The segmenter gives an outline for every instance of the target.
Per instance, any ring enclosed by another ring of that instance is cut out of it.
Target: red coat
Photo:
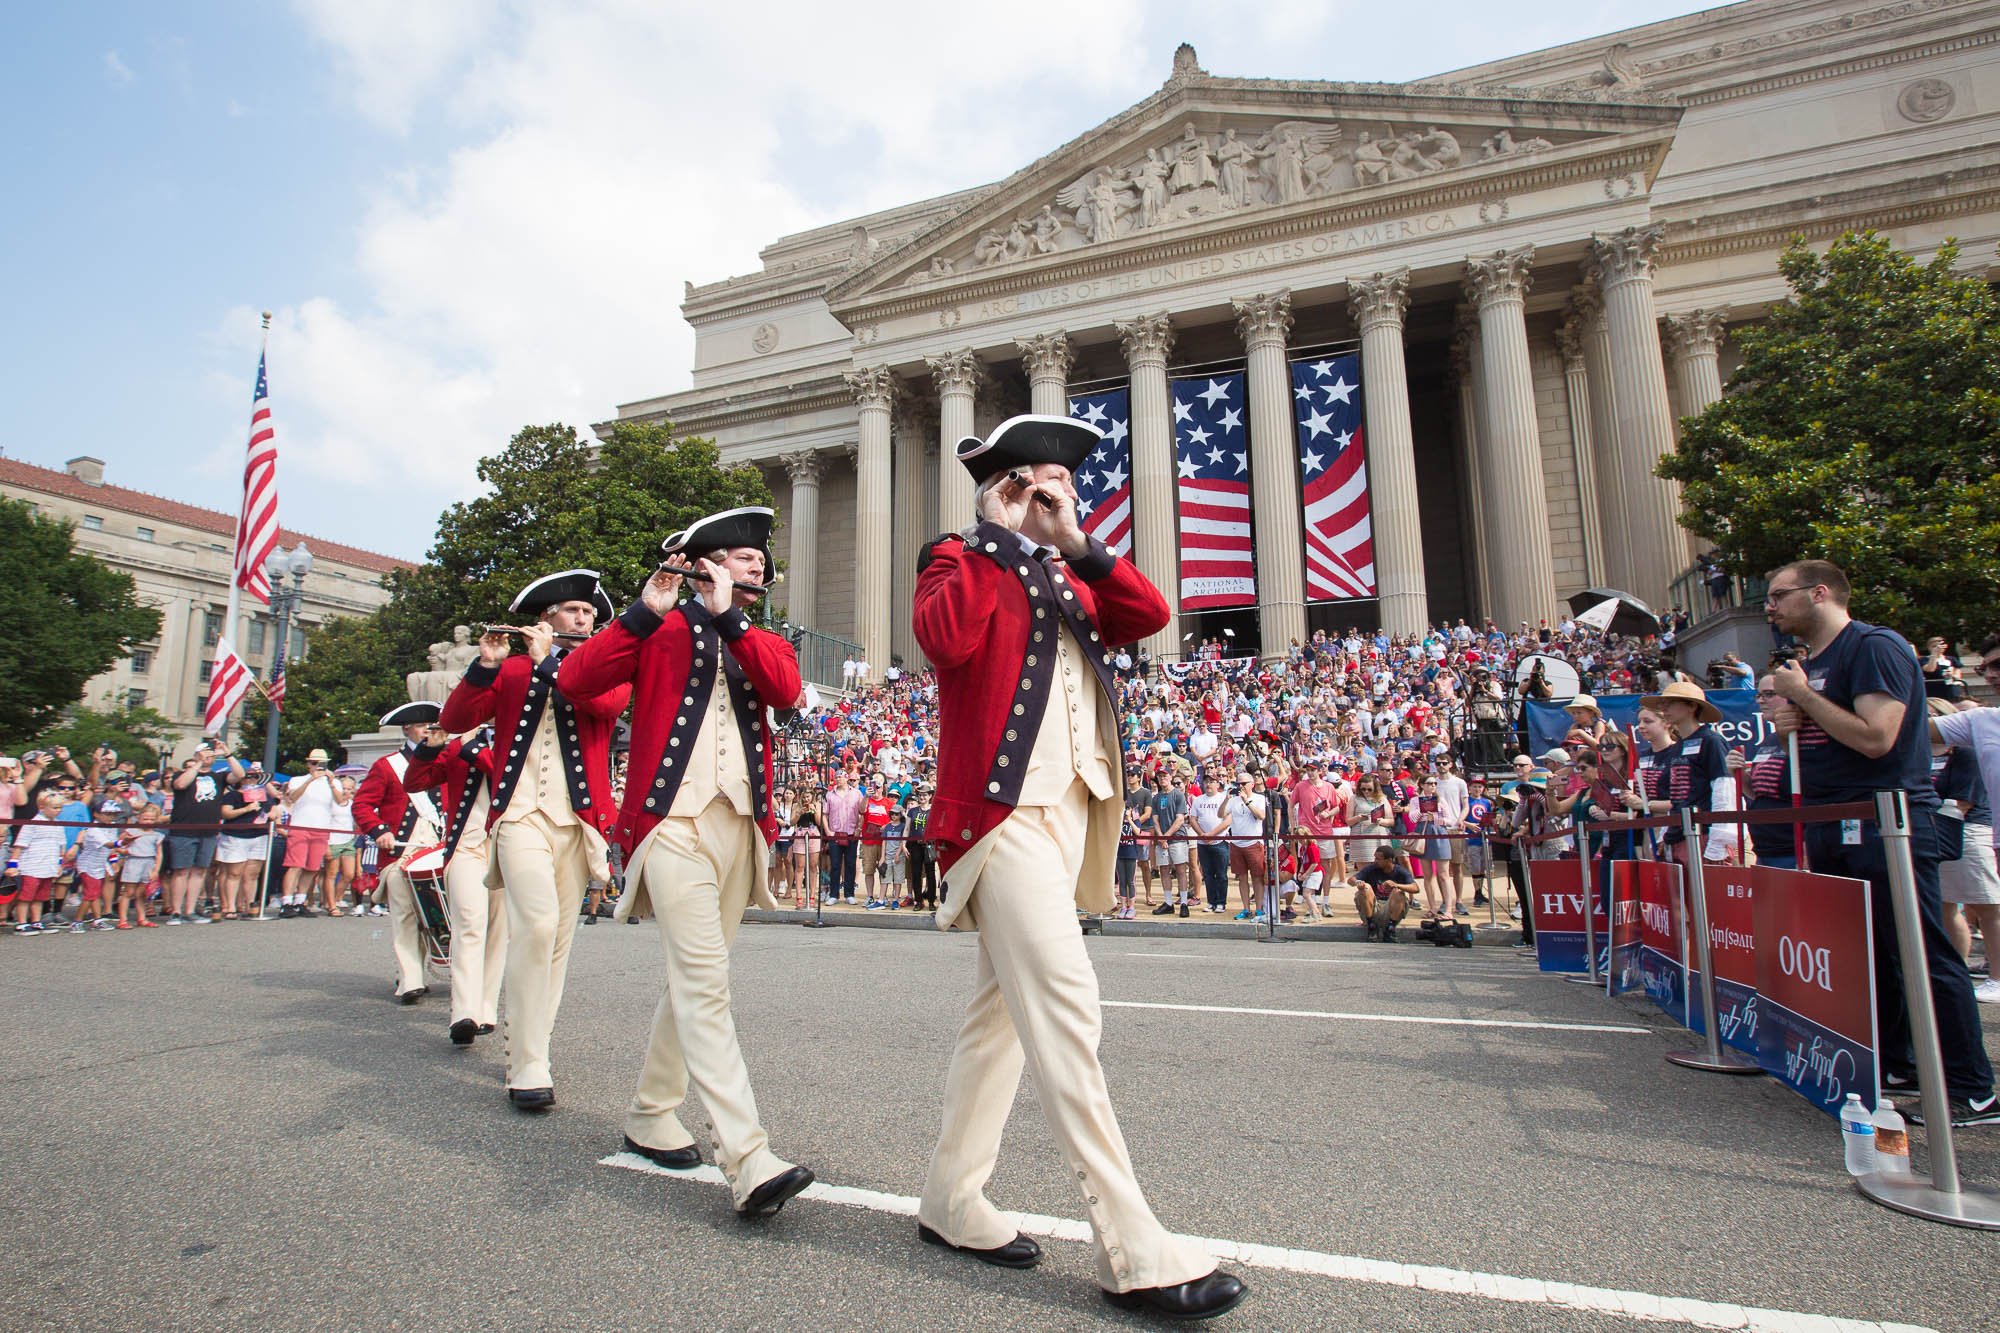
[[[610,743],[615,724],[631,695],[625,687],[585,701],[572,701],[556,687],[562,653],[558,651],[536,666],[525,654],[511,654],[495,669],[475,660],[442,708],[441,726],[458,733],[492,722],[497,768],[487,827],[498,822],[518,781],[525,760],[524,751],[546,707],[556,707],[556,733],[563,755],[572,811],[601,834],[610,826],[614,814],[610,791]]]
[[[454,739],[442,747],[418,746],[402,782],[407,791],[443,789],[442,810],[447,820],[446,859],[454,852],[482,787],[490,787],[495,772],[491,734],[483,729],[469,737]]]
[[[392,756],[383,756],[374,762],[358,786],[351,803],[355,827],[360,835],[372,840],[384,833],[393,833],[399,842],[407,838],[415,819],[402,781],[391,764]]]
[[[955,533],[933,542],[918,577],[914,611],[915,638],[936,667],[940,721],[937,789],[927,835],[937,846],[940,868],[947,871],[966,850],[1002,822],[1013,809],[1043,710],[1051,696],[1056,645],[1030,636],[1055,631],[1054,617],[1066,619],[1105,689],[1110,689],[1112,651],[1164,627],[1171,613],[1163,596],[1137,568],[1092,538],[1089,555],[1069,566],[1057,559],[1044,566],[1025,556],[1016,533],[982,522],[969,540]]]
[[[639,602],[564,659],[559,676],[563,691],[580,702],[614,695],[635,700],[624,803],[609,837],[630,853],[669,811],[686,765],[680,758],[699,733],[702,715],[686,702],[701,699],[710,688],[729,688],[743,754],[760,759],[750,767],[753,816],[768,843],[777,837],[777,824],[770,805],[777,745],[767,710],[792,706],[802,689],[795,651],[783,636],[754,626],[739,608],[713,618],[699,601],[687,601],[661,618]]]

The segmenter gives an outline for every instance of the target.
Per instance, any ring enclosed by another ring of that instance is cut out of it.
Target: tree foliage
[[[1682,482],[1685,526],[1714,542],[1725,566],[1756,575],[1796,558],[1827,558],[1848,571],[1856,616],[1895,627],[1916,640],[1935,633],[1960,642],[1991,632],[2000,598],[2000,301],[1982,279],[1953,273],[1958,248],[1948,242],[1930,262],[1921,265],[1872,232],[1840,237],[1822,257],[1797,240],[1779,260],[1793,295],[1772,309],[1766,322],[1735,335],[1743,358],[1724,398],[1684,424],[1678,451],[1660,462],[1658,475]]]
[[[101,709],[79,704],[65,711],[60,722],[37,738],[32,747],[43,751],[66,746],[74,760],[87,771],[99,746],[108,745],[123,760],[133,761],[142,772],[157,767],[162,750],[171,753],[176,733],[172,720],[152,707],[122,705]]]
[[[27,738],[48,730],[80,698],[87,682],[159,632],[161,613],[139,603],[131,577],[74,548],[74,524],[41,515],[27,502],[0,500],[0,524],[10,536],[0,547],[0,582],[9,592],[0,602],[0,737]]]
[[[577,567],[597,569],[615,605],[627,605],[659,562],[662,538],[710,512],[771,501],[768,488],[754,464],[724,466],[712,441],[676,437],[670,424],[628,423],[594,447],[563,424],[523,428],[504,450],[481,460],[477,472],[487,491],[444,510],[426,564],[390,576],[390,602],[369,617],[333,625],[313,635],[307,660],[289,669],[280,761],[318,745],[333,750],[348,734],[374,730],[380,714],[407,698],[404,676],[426,668],[427,645],[448,638],[452,626],[510,622],[507,607],[522,587],[540,575]],[[254,700],[244,714],[245,741],[262,745],[265,706]]]

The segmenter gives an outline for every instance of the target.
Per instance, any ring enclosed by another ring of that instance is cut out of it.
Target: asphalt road
[[[559,1109],[532,1119],[506,1105],[498,1042],[451,1048],[439,995],[412,1009],[392,1005],[383,923],[321,920],[0,941],[0,993],[13,1020],[0,1054],[0,1238],[9,1259],[0,1312],[4,1329],[771,1329],[1034,1329],[1139,1325],[1098,1298],[1086,1244],[1054,1238],[1038,1271],[999,1271],[920,1245],[894,1198],[802,1197],[769,1223],[740,1222],[722,1185],[608,1166],[659,989],[656,927],[605,924],[581,931],[555,1046]],[[1560,983],[1502,950],[1109,938],[1090,941],[1106,1001],[1426,1017],[1428,1024],[1109,1006],[1102,1056],[1142,1183],[1167,1226],[1195,1236],[1256,1247],[1249,1301],[1217,1326],[1244,1329],[1628,1329],[1642,1326],[1597,1288],[1953,1331],[1999,1328],[2000,1238],[1905,1218],[1864,1201],[1846,1182],[1837,1126],[1773,1082],[1701,1075],[1661,1061],[1678,1036],[1647,1007]],[[832,1185],[907,1197],[920,1191],[975,940],[920,931],[811,930],[746,926],[735,968],[736,1017],[773,1147]],[[1065,1220],[1083,1213],[1026,1086],[990,1194],[1003,1207]],[[2000,1128],[1959,1135],[1966,1179],[2000,1186]],[[1639,1030],[1470,1026],[1465,1018]],[[1839,1329],[1754,1314],[1748,1326]],[[706,1119],[693,1102],[685,1121],[705,1144]]]

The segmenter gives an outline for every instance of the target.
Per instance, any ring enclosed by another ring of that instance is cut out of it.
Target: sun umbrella
[[[1611,635],[1643,636],[1658,633],[1660,629],[1659,617],[1645,602],[1633,595],[1616,589],[1597,587],[1571,595],[1567,601],[1578,621]]]

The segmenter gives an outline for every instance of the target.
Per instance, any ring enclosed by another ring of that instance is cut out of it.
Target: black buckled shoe
[[[421,997],[429,993],[428,987],[421,986],[407,991],[396,992],[395,998],[398,1003],[405,1006],[415,1005]]]
[[[477,1035],[487,1035],[493,1033],[496,1029],[496,1025],[491,1023],[481,1023],[476,1025],[476,1031]]]
[[[638,1155],[662,1167],[677,1170],[693,1169],[701,1164],[700,1152],[696,1146],[690,1145],[675,1149],[660,1149],[639,1144],[627,1135],[623,1141],[624,1151]]]
[[[1037,1242],[1024,1234],[1018,1234],[1010,1241],[998,1247],[981,1249],[953,1244],[921,1221],[918,1225],[918,1237],[925,1243],[950,1249],[970,1256],[984,1263],[1009,1268],[1029,1268],[1038,1264],[1043,1252]]]
[[[508,1096],[511,1104],[517,1109],[525,1112],[539,1113],[551,1110],[555,1103],[555,1097],[552,1087],[540,1088],[508,1088]]]
[[[478,1026],[475,1021],[468,1018],[463,1018],[452,1023],[449,1028],[449,1036],[452,1043],[457,1046],[468,1046],[472,1044],[477,1034]]]
[[[813,1173],[804,1167],[795,1166],[756,1187],[737,1209],[738,1214],[747,1218],[767,1217],[777,1214],[788,1200],[813,1184],[815,1180]]]
[[[1242,1301],[1248,1290],[1241,1280],[1230,1274],[1218,1270],[1200,1279],[1169,1287],[1144,1288],[1123,1292],[1105,1291],[1106,1299],[1116,1307],[1178,1320],[1203,1320],[1226,1313]]]

